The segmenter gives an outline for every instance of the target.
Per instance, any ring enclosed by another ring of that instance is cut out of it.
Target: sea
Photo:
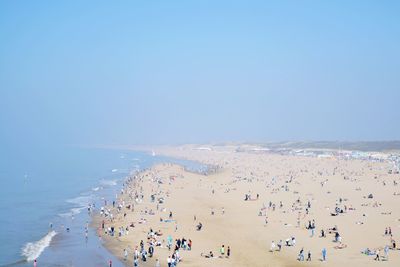
[[[198,172],[205,172],[208,167],[198,163],[185,160],[170,158],[142,152],[111,149],[71,147],[70,146],[50,150],[45,153],[25,152],[21,155],[0,155],[0,266],[34,266],[34,259],[38,267],[45,266],[110,266],[110,260],[113,267],[125,266],[104,248],[94,229],[90,227],[90,216],[88,210],[89,204],[95,204],[95,213],[102,206],[105,200],[113,200],[120,190],[124,181],[128,175],[150,167],[155,164],[165,162],[181,164],[190,170]]]

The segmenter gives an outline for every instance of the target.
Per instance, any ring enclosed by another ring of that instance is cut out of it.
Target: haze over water
[[[71,144],[137,144],[246,141],[313,140],[398,140],[400,131],[397,103],[399,97],[400,27],[399,2],[353,1],[326,2],[304,1],[249,1],[174,1],[101,3],[93,1],[38,1],[23,4],[13,1],[1,1],[0,6],[0,31],[2,35],[0,46],[0,121],[0,142],[11,150],[28,145]]]

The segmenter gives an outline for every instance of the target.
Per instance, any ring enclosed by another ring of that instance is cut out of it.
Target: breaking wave
[[[48,232],[46,236],[45,236],[41,239],[35,242],[30,242],[26,243],[24,247],[22,249],[22,256],[24,256],[28,262],[32,261],[38,258],[45,249],[46,248],[50,245],[51,241],[53,238],[57,233],[55,231],[52,231]]]

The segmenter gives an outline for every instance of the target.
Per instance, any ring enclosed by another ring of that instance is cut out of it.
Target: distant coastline
[[[148,145],[115,144],[102,144],[91,146],[90,147],[113,149],[126,149],[147,152],[151,152],[153,148],[176,147],[191,145],[206,148],[204,147],[211,146],[217,147],[224,146],[255,146],[272,149],[321,149],[344,150],[353,150],[369,152],[392,152],[390,151],[400,152],[400,140],[389,140],[385,141],[288,141],[254,142],[212,142],[208,144],[201,143],[185,144]]]

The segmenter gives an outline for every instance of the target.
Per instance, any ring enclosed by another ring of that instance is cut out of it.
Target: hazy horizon
[[[400,6],[399,2],[354,1],[348,2],[286,1],[272,2],[256,1],[124,2],[112,3],[87,1],[47,1],[29,2],[1,1],[0,6],[0,30],[2,37],[0,48],[0,124],[0,144],[6,151],[26,147],[41,147],[59,145],[136,144],[168,144],[224,142],[314,141],[365,141],[400,140],[400,133],[398,101],[400,97]]]

